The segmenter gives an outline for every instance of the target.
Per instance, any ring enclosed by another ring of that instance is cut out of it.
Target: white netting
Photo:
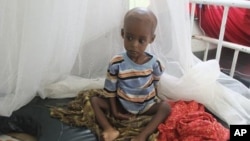
[[[102,86],[109,60],[115,54],[123,51],[122,39],[120,35],[120,30],[124,14],[129,8],[128,1],[109,0],[105,1],[89,0],[76,0],[72,1],[62,0],[46,0],[40,1],[20,0],[0,0],[0,79],[2,82],[0,85],[0,115],[6,116],[10,116],[12,112],[29,102],[36,94],[37,90],[42,98],[49,97],[57,98],[74,96],[81,87],[78,83],[84,83],[82,88],[98,88]],[[204,104],[210,110],[229,124],[236,123],[250,123],[250,112],[249,89],[237,81],[227,76],[220,73],[217,61],[202,62],[193,56],[191,48],[191,38],[189,14],[189,0],[151,0],[150,7],[158,17],[158,24],[156,32],[156,41],[149,46],[148,51],[157,55],[165,63],[166,71],[161,80],[161,85],[160,92],[162,97],[168,97],[176,99],[195,100]],[[62,89],[66,92],[62,94]]]

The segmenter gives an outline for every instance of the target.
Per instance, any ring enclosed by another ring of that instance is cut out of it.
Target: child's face
[[[151,22],[136,20],[132,20],[125,22],[124,27],[121,32],[122,36],[124,40],[124,46],[127,52],[127,55],[132,59],[139,58],[146,55],[144,53],[149,43],[153,42],[153,41],[155,37],[153,33],[152,32],[152,24]]]

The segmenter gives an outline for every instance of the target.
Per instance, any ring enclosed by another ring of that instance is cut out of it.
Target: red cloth
[[[229,134],[229,129],[228,129],[224,127],[210,114],[206,112],[204,106],[194,101],[186,102],[188,101],[178,101],[176,102],[170,102],[171,108],[172,108],[170,116],[168,117],[164,123],[159,125],[158,128],[159,132],[158,141],[202,141],[206,140],[213,141],[225,141],[229,140],[230,135]]]
[[[225,41],[229,41],[235,43],[247,46],[250,46],[250,9],[238,8],[234,7],[230,7],[226,24],[226,26],[224,38]],[[199,21],[202,28],[208,37],[219,38],[219,33],[222,19],[223,11],[224,10],[223,6],[206,5],[202,5],[202,7],[197,6],[197,12]]]

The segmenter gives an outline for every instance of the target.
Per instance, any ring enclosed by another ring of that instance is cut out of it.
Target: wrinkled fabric
[[[90,101],[91,96],[97,96],[106,97],[105,93],[103,89],[93,89],[91,90],[81,91],[76,98],[68,103],[66,107],[51,107],[50,109],[50,113],[51,117],[57,118],[61,121],[65,123],[70,125],[79,127],[84,126],[88,128],[100,138],[100,137],[102,130],[97,123],[95,119],[95,115],[92,108]],[[151,118],[151,116],[146,116],[142,115],[137,117],[138,118],[133,118],[129,120],[116,120],[113,116],[108,113],[107,112],[107,117],[110,123],[120,132],[120,136],[115,140],[118,141],[123,141],[128,140],[134,136],[138,135],[143,128],[150,122]],[[158,133],[154,133],[149,137],[149,141],[155,141]]]
[[[211,114],[205,111],[205,107],[201,104],[198,103],[194,101],[178,101],[174,102],[170,102],[170,103],[172,110],[170,116],[166,119],[164,123],[160,124],[158,128],[159,132],[158,141],[202,141],[206,140],[213,141],[225,141],[229,140],[229,130],[221,125]]]
[[[241,45],[250,46],[250,42],[249,38],[250,34],[250,9],[234,7],[230,7],[228,14],[225,31],[224,40],[227,41],[239,44]],[[223,6],[213,5],[203,5],[199,8],[197,8],[197,15],[199,18],[198,22],[199,22],[201,27],[204,31],[207,36],[215,38],[219,38],[221,24],[223,13],[224,8]]]
[[[229,130],[221,125],[211,114],[205,111],[205,107],[201,104],[194,101],[169,101],[172,110],[170,115],[163,123],[158,126],[158,131],[149,137],[149,141],[202,141],[206,140],[215,141],[225,141],[229,140]],[[75,126],[85,126],[92,130],[99,138],[102,130],[96,122],[94,113],[92,107],[90,103],[90,98],[97,95],[99,96],[106,97],[104,91],[101,89],[93,89],[91,90],[81,91],[75,99],[68,103],[66,107],[50,107],[50,113],[51,117],[57,118],[63,122],[70,125]],[[108,119],[112,125],[120,131],[120,135],[116,141],[123,141],[137,135],[151,120],[151,116],[139,116],[135,119],[127,120],[117,120],[108,113],[107,114]]]

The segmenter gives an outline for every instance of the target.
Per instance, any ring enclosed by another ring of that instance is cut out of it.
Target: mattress
[[[85,127],[77,127],[65,124],[59,120],[51,117],[49,109],[52,106],[65,106],[68,102],[73,100],[73,98],[55,99],[42,99],[39,97],[35,97],[32,101],[18,110],[13,113],[11,117],[0,117],[0,135],[5,136],[11,133],[24,133],[30,135],[37,140],[31,140],[27,138],[19,138],[26,141],[96,141],[98,140],[95,134]],[[228,128],[225,122],[219,119],[214,115],[217,119],[224,127]]]
[[[9,133],[26,133],[35,137],[39,141],[97,141],[96,137],[90,130],[85,127],[74,127],[63,123],[57,119],[51,118],[49,112],[49,106],[56,106],[63,105],[67,103],[72,99],[68,98],[64,99],[42,99],[39,97],[35,97],[32,101],[18,110],[13,113],[11,117],[0,117],[0,135],[5,135]]]

